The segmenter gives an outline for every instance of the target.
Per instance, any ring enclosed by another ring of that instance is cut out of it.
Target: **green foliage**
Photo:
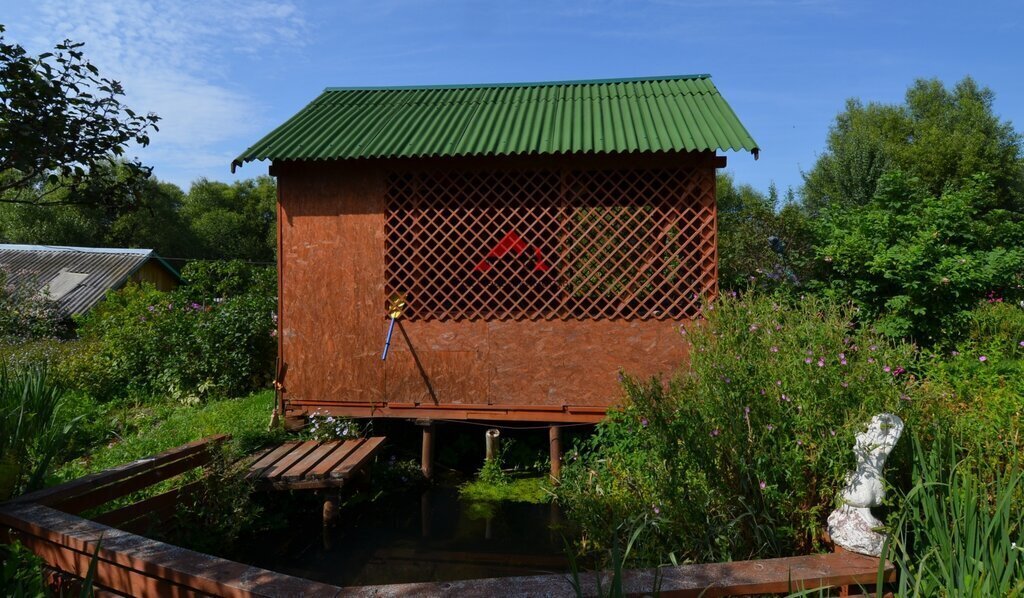
[[[200,179],[193,184],[184,202],[183,213],[195,235],[202,245],[202,255],[209,258],[274,261],[276,253],[276,185],[272,178],[264,176],[228,184]]]
[[[910,346],[889,344],[869,329],[852,327],[852,310],[809,297],[786,305],[752,292],[741,299],[720,299],[706,314],[707,322],[689,328],[691,367],[669,385],[625,379],[626,404],[599,425],[593,437],[569,453],[558,495],[582,530],[581,550],[607,549],[618,526],[643,511],[657,522],[640,535],[635,550],[638,560],[655,565],[671,552],[683,559],[707,561],[786,555],[819,547],[819,530],[851,465],[853,437],[875,412],[890,411],[913,420],[917,382],[909,371],[916,361]],[[892,460],[898,466],[901,456],[898,450]]]
[[[67,419],[62,416],[64,390],[58,386],[45,368],[33,367],[22,370],[10,370],[5,363],[0,368],[0,500],[42,487],[46,474],[66,451],[68,442],[78,422],[77,418]]]
[[[274,393],[267,391],[241,398],[212,401],[202,406],[170,404],[161,409],[146,408],[143,412],[143,425],[114,443],[99,448],[87,455],[63,465],[57,472],[59,480],[69,480],[155,454],[214,434],[230,434],[232,438],[229,448],[237,455],[245,454],[271,441],[283,439],[280,431],[267,431],[267,426],[274,403]]]
[[[44,186],[53,201],[61,205],[0,204],[0,234],[5,241],[17,243],[113,247],[142,247],[155,249],[159,255],[170,256],[190,255],[197,243],[180,212],[184,194],[177,186],[159,181],[148,172],[138,173],[122,162],[113,162],[94,165],[86,182],[74,186],[62,179]]]
[[[230,554],[240,537],[258,527],[263,512],[262,507],[252,499],[255,482],[249,475],[247,462],[235,460],[231,454],[220,451],[214,453],[213,458],[200,481],[196,493],[178,505],[172,525],[168,526],[165,532],[158,531],[154,534],[158,539],[204,553],[219,555]]]
[[[789,199],[780,207],[776,190],[772,187],[767,196],[747,185],[736,185],[729,174],[718,174],[716,188],[718,214],[719,282],[722,289],[743,290],[755,279],[764,284],[788,285],[798,284],[807,277],[812,255],[810,243],[813,239],[813,229],[802,209]]]
[[[950,186],[957,187],[977,173],[989,173],[997,206],[1002,208],[1021,207],[1022,163],[1022,139],[1009,122],[1000,120],[993,110],[994,93],[967,77],[948,90],[939,80],[918,80],[908,89],[904,105],[890,105],[850,100],[829,133],[826,149],[806,176],[802,195],[805,206],[815,213],[828,206],[841,207],[865,205],[876,195],[877,183],[886,172],[898,169],[918,178],[928,193],[938,197]]]
[[[1008,303],[985,303],[969,313],[966,337],[954,349],[928,352],[924,361],[925,389],[932,398],[933,403],[941,405],[947,413],[945,427],[957,437],[972,439],[973,458],[977,466],[995,472],[1012,465],[1024,472],[1024,439],[1021,435],[1021,424],[1024,419],[1024,380],[1024,308]]]
[[[909,337],[928,345],[957,337],[966,323],[967,312],[983,298],[1016,300],[1024,296],[1024,213],[1002,210],[989,177],[978,175],[960,188],[935,196],[916,178],[897,172],[882,176],[873,199],[865,205],[827,211],[821,227],[818,256],[826,265],[827,291],[840,300],[853,299],[863,311],[861,317],[866,320],[877,318],[879,330],[895,337]]]
[[[273,276],[262,268],[237,263],[218,266],[203,264],[187,267],[183,274],[195,278],[195,286],[186,285],[170,293],[160,292],[150,285],[129,285],[119,291],[108,294],[107,299],[81,319],[79,332],[83,342],[83,353],[75,358],[85,373],[76,377],[83,385],[83,389],[101,398],[138,394],[145,395],[167,393],[184,402],[196,402],[211,396],[233,396],[265,386],[271,378],[276,346],[276,294],[271,283]]]
[[[889,524],[895,538],[890,559],[898,566],[899,596],[1019,596],[1024,594],[1024,507],[1024,479],[1018,469],[1010,469],[985,483],[985,474],[977,470],[972,461],[959,459],[964,449],[953,445],[948,434],[941,432],[928,448],[920,439],[914,438],[913,487],[902,499],[902,508]]]
[[[44,562],[19,542],[15,541],[10,544],[0,544],[0,586],[4,591],[4,595],[13,598],[42,598],[48,595],[43,569]]]
[[[498,471],[502,475],[495,475],[494,471],[489,471],[486,463],[476,480],[467,483],[460,487],[460,494],[464,499],[472,501],[503,502],[502,501],[540,504],[549,502],[553,497],[553,492],[546,476],[514,476]]]
[[[34,57],[18,44],[9,43],[3,38],[4,27],[0,24],[0,200],[54,205],[43,188],[43,182],[53,184],[62,179],[71,186],[87,183],[93,167],[108,161],[110,156],[122,156],[130,144],[149,145],[149,130],[155,130],[158,117],[152,114],[139,115],[121,103],[124,91],[120,83],[100,76],[97,68],[84,58],[82,44],[66,40],[50,51]],[[135,161],[125,165],[138,173],[147,170]]]

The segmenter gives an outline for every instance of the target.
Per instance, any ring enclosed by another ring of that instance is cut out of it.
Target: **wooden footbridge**
[[[257,454],[250,464],[250,476],[277,489],[320,489],[341,487],[357,473],[364,470],[383,445],[385,437],[371,437],[340,441],[300,441],[286,442]]]

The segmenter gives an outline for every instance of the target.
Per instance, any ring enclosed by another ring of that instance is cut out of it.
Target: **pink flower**
[[[711,429],[710,435],[711,437],[715,437],[719,436],[720,432],[721,431],[717,428],[716,428],[712,430]]]
[[[807,358],[805,358],[804,362],[807,364],[811,364],[813,360],[809,357]]]
[[[905,368],[901,367],[897,367],[892,373],[894,377],[898,377],[906,372]]]
[[[649,422],[647,418],[642,418],[640,422],[642,427],[647,427],[649,424]]]
[[[1019,346],[1023,348],[1024,348],[1024,340],[1023,340],[1019,342]]]
[[[843,388],[848,388],[849,384],[847,381],[843,381],[842,380],[841,385]]]
[[[762,481],[759,482],[759,488],[762,490],[766,489],[767,484],[766,483],[766,482],[762,480]]]
[[[774,353],[778,353],[779,352],[779,348],[777,346],[773,346],[770,348],[770,352]],[[1024,342],[1022,342],[1022,345],[1024,345]]]
[[[884,372],[889,373],[891,372],[891,367],[887,365],[882,368]]]
[[[785,402],[790,402],[791,399],[785,394],[782,394],[781,396],[781,400]]]
[[[871,364],[875,363],[876,360],[872,357],[869,357],[867,360],[868,363]]]
[[[754,323],[749,328],[749,332],[756,332],[759,328],[758,324]]]
[[[822,356],[820,359],[819,357],[818,364],[817,362],[818,367],[824,367],[825,365],[825,360]]]
[[[979,356],[979,361],[982,362],[986,362],[988,358],[984,355],[980,355],[982,356]]]
[[[772,424],[767,424],[766,427],[767,430],[770,431],[774,430],[774,425]]]

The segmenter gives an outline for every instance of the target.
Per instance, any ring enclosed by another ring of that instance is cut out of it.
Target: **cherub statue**
[[[831,513],[828,519],[828,532],[835,544],[849,551],[879,557],[886,535],[877,531],[884,524],[872,515],[870,509],[881,505],[885,495],[882,474],[885,461],[900,437],[904,427],[903,420],[892,414],[880,414],[872,418],[866,431],[857,435],[854,450],[857,460],[857,470],[847,475],[847,482],[842,494],[843,505]]]

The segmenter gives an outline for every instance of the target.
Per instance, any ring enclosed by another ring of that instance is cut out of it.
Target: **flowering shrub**
[[[69,329],[69,320],[59,309],[56,302],[44,295],[38,294],[38,287],[33,284],[15,284],[8,281],[8,272],[0,267],[0,340],[11,343],[43,338],[59,338],[67,336]]]
[[[816,250],[827,271],[826,290],[842,301],[854,299],[868,318],[877,318],[878,329],[893,336],[910,337],[922,344],[942,344],[958,337],[967,323],[968,315],[980,300],[1017,302],[1024,298],[1024,212],[1003,208],[988,176],[976,175],[957,188],[951,188],[937,197],[916,178],[896,172],[881,176],[874,197],[867,205],[830,211],[820,225],[821,243]]]
[[[261,283],[247,290],[244,284],[233,284],[228,280],[216,282],[205,281],[187,266],[182,275],[196,278],[196,287],[184,286],[170,293],[160,292],[150,285],[131,285],[111,294],[80,321],[79,333],[89,354],[80,356],[80,366],[87,374],[80,376],[86,390],[101,398],[109,398],[122,394],[168,394],[186,403],[196,402],[210,395],[233,396],[266,386],[272,377],[276,345],[276,298],[271,287]],[[230,288],[235,294],[211,296],[209,291]],[[203,267],[210,276],[230,275],[215,269]]]
[[[327,415],[318,411],[309,417],[308,425],[303,429],[303,436],[309,440],[324,441],[354,439],[362,436],[362,432],[358,423],[349,417]]]
[[[709,306],[705,321],[688,327],[681,341],[690,345],[690,368],[668,384],[625,378],[626,404],[598,426],[595,436],[569,453],[559,494],[583,532],[582,548],[607,549],[619,522],[632,520],[642,508],[650,521],[633,550],[638,559],[662,563],[671,552],[676,558],[708,561],[791,554],[820,546],[820,530],[853,463],[853,437],[873,414],[887,410],[912,421],[918,409],[913,347],[891,344],[869,329],[852,326],[853,310],[809,297],[786,305],[752,292],[741,299],[726,297]],[[898,472],[907,456],[898,448],[889,465]]]

